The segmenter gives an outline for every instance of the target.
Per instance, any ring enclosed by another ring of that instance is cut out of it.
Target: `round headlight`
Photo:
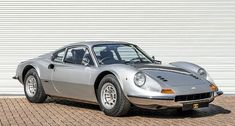
[[[140,87],[144,85],[146,80],[145,74],[141,72],[139,72],[135,74],[134,81],[135,84]]]
[[[207,73],[204,69],[200,68],[198,71],[198,74],[203,77],[206,78],[207,77]]]

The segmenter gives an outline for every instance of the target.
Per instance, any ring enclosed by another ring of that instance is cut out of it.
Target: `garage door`
[[[208,70],[218,86],[227,94],[235,94],[235,11],[235,1],[231,0],[0,0],[0,94],[23,94],[23,89],[19,82],[10,78],[14,75],[17,64],[24,60],[29,59],[67,44],[73,42],[93,40],[115,40],[131,42],[137,44],[150,54],[155,56],[156,58],[165,62],[182,61],[187,61],[196,63],[202,66]]]

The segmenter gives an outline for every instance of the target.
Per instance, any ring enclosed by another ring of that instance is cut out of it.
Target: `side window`
[[[101,53],[103,51],[105,51],[108,49],[106,47],[98,47],[94,48],[94,51],[98,60],[102,60],[103,56],[102,58]],[[114,50],[110,50],[112,54],[114,59],[117,60],[118,60],[117,56]]]
[[[92,59],[88,49],[86,49],[85,52],[82,62],[83,65],[94,65],[94,63]]]
[[[91,57],[89,51],[86,49],[87,48],[82,46],[80,47],[69,48],[67,51],[64,61],[66,63],[78,64],[85,65],[83,64],[90,65],[94,65],[94,64]]]
[[[68,49],[65,57],[64,62],[69,63],[73,63],[73,60],[72,49]]]
[[[54,58],[53,61],[58,62],[63,62],[63,58],[65,54],[65,50],[67,49],[63,49],[54,54]]]

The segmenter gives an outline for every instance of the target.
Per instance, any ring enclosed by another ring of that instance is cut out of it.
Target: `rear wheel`
[[[118,81],[114,75],[110,74],[109,74],[105,76],[101,81],[98,88],[98,98],[101,110],[107,115],[112,116],[122,116],[126,114],[129,111],[130,107],[130,103],[126,98],[123,93]]]
[[[38,75],[36,70],[32,68],[32,69],[29,70],[25,76],[24,83],[24,90],[26,97],[30,102],[35,103],[41,103],[45,101],[47,97],[47,95],[46,95],[42,86],[41,81]]]

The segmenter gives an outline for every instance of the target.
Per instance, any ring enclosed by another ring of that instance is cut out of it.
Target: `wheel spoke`
[[[117,100],[116,94],[116,90],[113,84],[109,83],[105,83],[102,88],[101,93],[101,100],[105,108],[109,109],[113,108],[116,103],[116,98]]]
[[[26,86],[25,84],[26,88],[26,93],[30,96],[34,96],[36,92],[37,88],[37,82],[35,77],[31,75],[31,76],[28,77],[26,81]]]

